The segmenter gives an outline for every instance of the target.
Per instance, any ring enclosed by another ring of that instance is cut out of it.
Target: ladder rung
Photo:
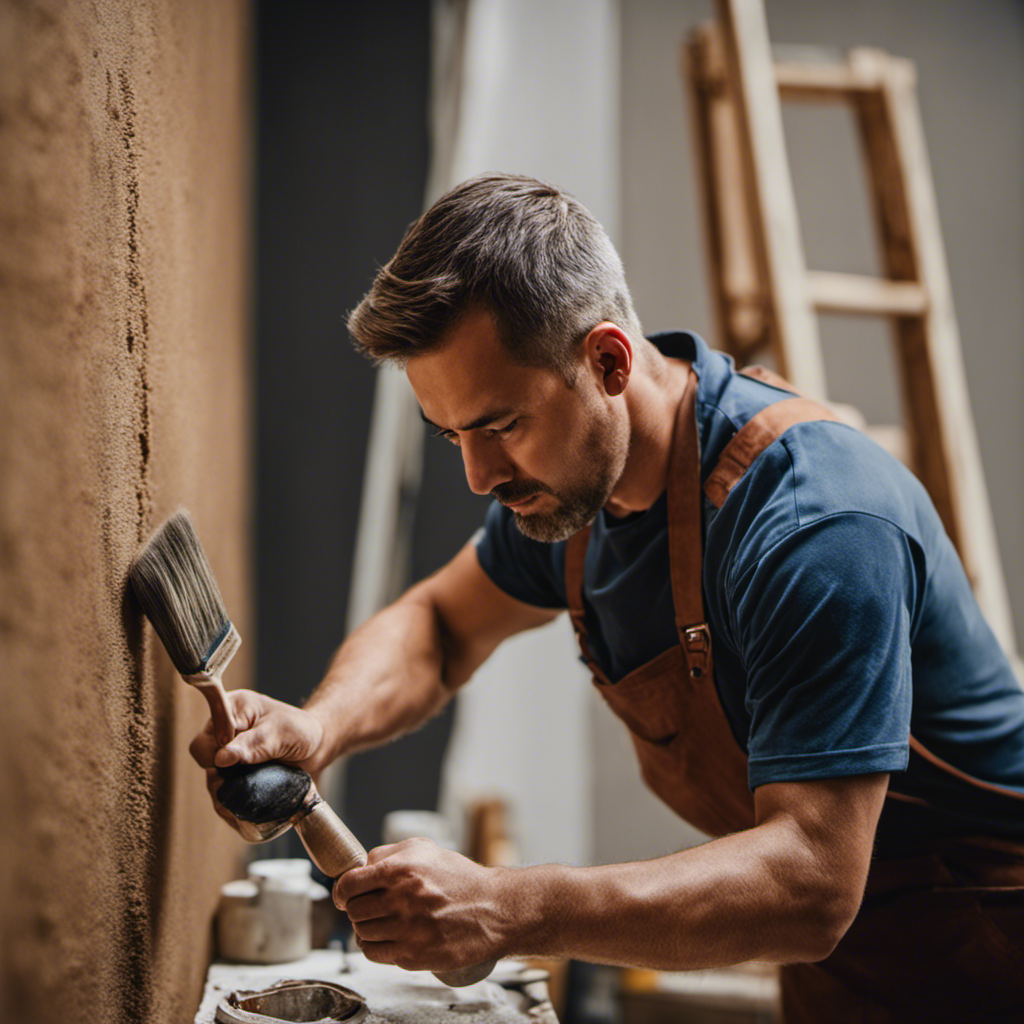
[[[859,275],[832,272],[812,271],[807,273],[807,290],[811,305],[818,312],[840,312],[868,315],[909,316],[923,316],[928,308],[928,295],[923,286],[916,282],[905,282]]]
[[[855,67],[848,63],[813,63],[788,60],[776,62],[774,66],[775,78],[782,98],[788,100],[848,100],[866,92],[878,90],[882,83],[875,69]]]

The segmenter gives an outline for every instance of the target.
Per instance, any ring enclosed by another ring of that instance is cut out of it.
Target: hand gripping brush
[[[222,747],[235,736],[235,726],[220,676],[240,645],[242,639],[229,619],[211,568],[188,512],[175,513],[150,539],[129,568],[129,579],[134,593],[183,679],[198,688],[208,700],[217,741]],[[253,765],[235,765],[218,771],[226,779],[216,794],[219,801],[238,819],[241,837],[252,843],[266,842],[294,826],[313,861],[327,876],[336,877],[367,862],[364,848],[318,793],[310,775],[300,768],[275,762]],[[443,983],[455,987],[470,985],[488,976],[495,965],[493,961],[435,974]]]

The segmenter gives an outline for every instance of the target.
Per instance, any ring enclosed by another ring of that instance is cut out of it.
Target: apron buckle
[[[695,653],[705,653],[710,650],[711,644],[710,632],[706,623],[702,623],[683,628],[685,644],[689,650]]]
[[[690,673],[693,678],[700,678],[706,670],[706,664],[711,648],[711,638],[709,629],[706,623],[701,623],[681,628],[682,638]]]

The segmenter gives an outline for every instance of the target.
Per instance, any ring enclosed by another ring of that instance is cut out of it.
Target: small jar
[[[305,875],[284,869],[258,870],[247,879],[230,882],[222,886],[217,918],[218,947],[222,958],[247,963],[282,963],[301,959],[309,954],[311,947],[311,909],[309,868],[307,861]]]

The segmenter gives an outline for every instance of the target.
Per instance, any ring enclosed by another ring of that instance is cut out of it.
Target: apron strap
[[[670,454],[667,508],[670,573],[677,632],[689,674],[695,680],[712,673],[711,637],[703,605],[703,542],[701,496],[701,458],[696,416],[697,373],[691,366],[678,410]],[[729,442],[703,490],[718,508],[759,453],[793,425],[810,420],[838,420],[835,415],[811,400],[795,397],[770,405],[754,416]],[[567,540],[565,573],[568,609],[585,660],[600,681],[609,681],[590,654],[584,622],[583,589],[584,562],[591,530],[588,526]],[[789,387],[782,379],[759,367],[745,372],[780,387]]]
[[[710,675],[712,670],[711,637],[703,606],[702,577],[703,552],[701,512],[700,449],[696,418],[697,373],[691,368],[678,410],[671,450],[667,502],[668,534],[672,592],[678,636],[690,676],[695,679]]]
[[[610,681],[591,654],[587,637],[583,599],[583,584],[585,559],[591,531],[590,526],[586,526],[568,539],[565,549],[565,575],[567,602],[570,617],[574,631],[577,637],[581,653],[596,680],[600,683],[610,686]]]
[[[757,456],[787,430],[798,423],[825,420],[840,422],[837,416],[821,405],[808,399],[796,397],[780,401],[764,408],[750,419],[735,435],[726,446],[717,464],[705,483],[704,492],[714,506],[721,508],[733,487],[737,484]]]

